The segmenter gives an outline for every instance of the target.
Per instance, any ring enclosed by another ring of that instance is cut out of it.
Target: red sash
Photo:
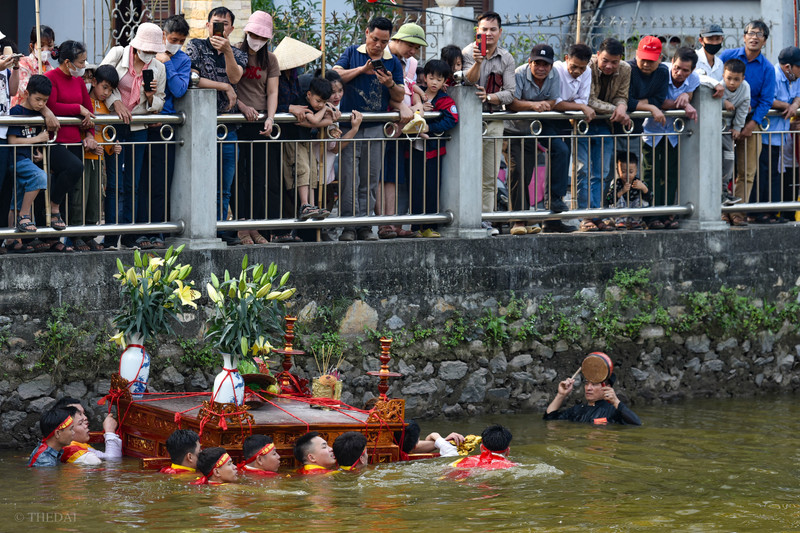
[[[175,464],[173,463],[168,467],[164,467],[159,470],[160,473],[165,474],[179,474],[196,473],[196,469],[193,468]]]
[[[331,470],[321,466],[313,464],[306,464],[295,472],[299,475],[320,475],[336,473],[336,470]]]

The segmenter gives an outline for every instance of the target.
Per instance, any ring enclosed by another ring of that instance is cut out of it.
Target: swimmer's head
[[[302,464],[315,464],[327,468],[331,468],[337,463],[332,450],[328,445],[326,441],[320,436],[318,432],[309,432],[301,437],[295,442],[294,451],[295,458]]]
[[[236,467],[224,448],[220,447],[213,447],[202,450],[199,455],[197,461],[197,470],[211,481],[222,483],[227,483],[237,481],[238,475]]]
[[[352,467],[366,465],[368,459],[366,451],[367,440],[364,434],[356,431],[349,431],[338,436],[333,443],[332,447],[336,460],[341,467]]]
[[[276,472],[280,465],[280,456],[274,446],[272,438],[265,435],[257,434],[249,436],[245,439],[242,445],[242,453],[244,458],[251,467],[261,470]]]
[[[501,425],[493,425],[484,429],[481,435],[481,444],[488,450],[496,453],[507,454],[512,439],[512,435],[509,429]]]
[[[165,444],[171,460],[174,464],[193,468],[197,468],[197,462],[201,447],[198,434],[192,430],[180,429],[173,432],[167,440]]]
[[[417,423],[413,420],[409,420],[404,431],[398,431],[394,432],[394,439],[404,453],[409,454],[417,445],[419,440],[421,429]]]

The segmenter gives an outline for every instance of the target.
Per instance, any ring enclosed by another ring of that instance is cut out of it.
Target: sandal
[[[49,250],[53,252],[62,253],[69,253],[74,252],[74,248],[72,246],[68,246],[63,243],[59,240],[55,240],[55,241],[51,243]]]
[[[35,225],[32,220],[31,215],[21,215],[17,217],[16,231],[21,232],[33,232],[37,231],[37,227]]]
[[[664,228],[670,230],[679,229],[679,223],[677,219],[671,218],[664,222]]]
[[[381,239],[392,239],[398,236],[393,226],[389,225],[379,226],[378,237]]]
[[[159,237],[155,237],[157,238],[150,239],[151,245],[152,243],[153,248],[158,249],[162,249],[167,248],[163,239]]]
[[[49,251],[50,248],[50,244],[39,239],[32,239],[28,244],[33,247],[34,251],[38,253],[45,252]]]
[[[629,229],[625,221],[617,221],[615,225],[616,229],[620,231]]]
[[[316,218],[319,213],[319,209],[315,206],[308,204],[303,204],[301,207],[299,217],[298,215],[298,220],[303,221],[307,220],[310,218]]]
[[[73,246],[76,251],[83,252],[90,251],[90,247],[89,246],[82,238],[78,237],[73,240]]]
[[[152,243],[149,239],[149,237],[141,236],[135,240],[135,246],[142,250],[146,250],[151,249],[154,247]]]
[[[647,228],[653,230],[660,230],[665,228],[664,224],[661,220],[657,219],[656,219],[649,222]]]
[[[595,222],[596,227],[601,231],[605,231],[607,232],[617,230],[613,224],[610,219],[603,219]]]
[[[599,230],[598,226],[590,219],[583,219],[580,224],[580,231],[585,232],[594,232]]]
[[[644,228],[642,222],[638,221],[633,221],[635,222],[631,222],[629,229],[632,230],[643,230]]]
[[[415,238],[418,236],[418,232],[414,231],[406,230],[400,225],[393,226],[395,234],[397,234],[397,238]]]
[[[242,245],[253,245],[254,243],[249,231],[238,231],[237,235]]]
[[[738,214],[734,214],[729,216],[731,226],[738,227],[743,227],[748,225],[748,223],[742,215]]]
[[[317,213],[313,217],[313,219],[317,220],[321,220],[326,218],[330,215],[330,211],[326,209],[322,208],[317,208]]]
[[[93,239],[89,239],[86,243],[89,249],[89,251],[103,251],[104,247]]]
[[[9,253],[31,253],[35,251],[33,247],[30,244],[24,243],[20,240],[15,240],[10,244],[6,241],[6,248]]]
[[[288,243],[297,242],[293,236],[289,232],[284,234],[273,234],[270,240],[271,243]]]
[[[55,213],[51,213],[51,218],[50,227],[55,230],[60,231],[65,230],[67,226],[63,218],[62,217],[60,211]]]
[[[255,244],[264,245],[262,244],[266,244],[270,241],[262,235],[261,235],[259,231],[255,230],[251,230],[250,235],[254,243]]]

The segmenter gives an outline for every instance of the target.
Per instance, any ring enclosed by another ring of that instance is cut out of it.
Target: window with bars
[[[403,5],[405,15],[416,18],[424,25],[425,18],[423,10],[433,7],[437,5],[435,0],[404,0],[397,2]],[[476,16],[486,11],[490,11],[494,10],[494,0],[459,0],[458,7],[473,7],[475,11]]]
[[[165,20],[176,13],[176,0],[117,0],[112,3],[111,11],[114,22],[113,39],[115,44],[124,46],[128,44],[140,23],[149,21],[161,26]]]

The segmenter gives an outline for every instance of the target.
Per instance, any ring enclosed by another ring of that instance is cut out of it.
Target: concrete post
[[[433,7],[427,10],[426,37],[428,44],[426,51],[426,59],[438,58],[438,50],[448,45],[455,44],[460,48],[464,47],[475,39],[475,25],[473,21],[475,16],[473,7]]]
[[[459,121],[456,127],[450,130],[451,140],[447,142],[447,155],[443,158],[440,204],[441,211],[451,211],[454,216],[453,224],[441,228],[441,233],[448,237],[475,238],[488,237],[488,232],[481,227],[482,145],[482,104],[475,94],[475,88],[471,86],[456,86],[448,89],[448,93],[455,101],[458,109]]]
[[[796,7],[793,0],[761,0],[761,17],[769,26],[771,23],[770,35],[762,52],[774,65],[777,61],[778,55],[783,48],[790,46],[796,45],[796,32],[793,24],[795,19],[795,11]]]
[[[182,140],[184,144],[176,146],[175,170],[171,187],[171,205],[170,212],[172,220],[183,220],[186,230],[174,240],[176,245],[184,244],[193,249],[218,248],[226,247],[217,237],[216,222],[217,188],[216,184],[217,154],[216,131],[217,126],[216,91],[211,89],[202,89],[190,88],[183,98],[174,100],[177,113],[185,116],[185,123],[176,129],[176,138]]]
[[[727,224],[721,220],[722,165],[722,101],[712,97],[712,89],[701,85],[695,92],[692,103],[698,113],[697,121],[686,120],[686,131],[691,131],[691,135],[685,136],[680,143],[680,204],[691,202],[695,207],[694,214],[681,224],[685,229],[704,230],[726,229]]]

